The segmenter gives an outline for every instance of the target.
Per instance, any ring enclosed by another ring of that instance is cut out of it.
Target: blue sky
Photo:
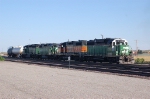
[[[101,34],[106,38],[123,38],[127,40],[132,48],[135,49],[135,40],[138,40],[138,45],[139,49],[150,49],[150,0],[0,0],[0,38],[1,42],[0,45],[0,51],[6,51],[9,46],[13,46],[24,45],[34,43],[44,43],[57,42],[55,43],[63,42],[68,40],[88,40],[96,38],[101,38]]]

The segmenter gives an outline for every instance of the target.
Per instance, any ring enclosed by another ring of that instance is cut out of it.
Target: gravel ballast
[[[42,65],[34,65],[22,63],[9,62],[3,61],[5,62],[0,62],[0,98],[13,99],[11,98],[20,99],[24,99],[28,98],[33,99],[40,99],[38,98],[47,99],[94,99],[99,99],[103,98],[108,99],[112,98],[117,99],[124,98],[124,99],[128,98],[139,99],[149,99],[150,95],[150,80],[146,79],[122,76],[108,74],[91,72],[69,69],[53,68],[48,66]]]

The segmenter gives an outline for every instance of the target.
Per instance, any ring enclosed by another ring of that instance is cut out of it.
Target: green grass
[[[5,60],[1,55],[0,57],[0,61],[4,61]]]
[[[142,58],[146,61],[150,61],[150,56],[143,56],[137,55],[139,56],[135,56],[134,59],[141,58]]]
[[[135,61],[135,64],[150,64],[150,56],[138,56],[134,57]]]

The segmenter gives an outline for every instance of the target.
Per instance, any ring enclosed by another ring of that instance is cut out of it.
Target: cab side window
[[[113,42],[113,46],[115,46],[115,42]]]

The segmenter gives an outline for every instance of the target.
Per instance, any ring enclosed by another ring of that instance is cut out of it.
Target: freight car
[[[9,47],[8,51],[7,52],[9,57],[21,57],[23,52],[23,47],[21,46],[17,46],[19,47]]]

